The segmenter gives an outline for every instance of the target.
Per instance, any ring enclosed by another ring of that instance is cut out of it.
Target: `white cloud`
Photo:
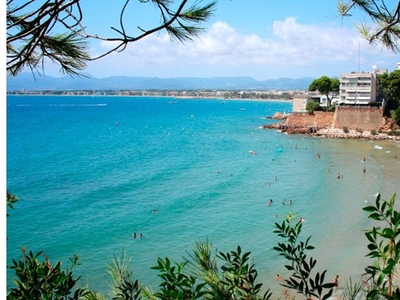
[[[394,54],[387,50],[381,51],[381,49],[370,45],[360,38],[359,34],[355,29],[337,26],[325,26],[301,24],[297,23],[295,18],[289,17],[282,21],[275,21],[272,26],[273,30],[268,38],[253,34],[245,35],[238,32],[228,24],[223,22],[216,22],[201,36],[190,42],[183,44],[172,42],[166,34],[154,35],[129,45],[126,50],[120,53],[114,53],[90,66],[97,73],[107,69],[110,75],[157,76],[161,77],[200,76],[252,76],[251,70],[266,68],[271,71],[275,68],[276,73],[281,68],[289,72],[291,67],[294,70],[302,68],[304,73],[299,76],[314,76],[312,69],[320,68],[320,72],[324,72],[323,68],[340,64],[354,64],[358,59],[360,44],[362,49],[363,62],[367,63],[373,57],[378,57],[381,61],[385,55],[393,60]],[[110,44],[102,43],[102,50],[110,49]],[[290,77],[295,77],[291,74],[286,75]],[[105,74],[99,77],[110,76]],[[376,64],[372,61],[370,65]]]

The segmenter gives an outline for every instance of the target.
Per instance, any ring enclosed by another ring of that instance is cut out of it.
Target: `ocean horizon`
[[[370,260],[365,257],[368,251],[363,231],[372,227],[372,222],[361,209],[376,199],[378,192],[387,200],[398,191],[400,170],[400,142],[390,141],[339,140],[286,134],[260,127],[277,121],[268,118],[277,112],[290,114],[292,107],[289,101],[175,98],[171,97],[87,96],[15,96],[7,95],[7,190],[19,198],[13,210],[7,210],[7,265],[21,257],[21,247],[48,255],[51,262],[62,261],[65,269],[70,266],[68,258],[75,254],[79,256],[81,264],[73,273],[82,276],[81,283],[94,290],[107,292],[110,281],[106,264],[125,250],[130,257],[133,275],[144,286],[157,290],[159,281],[156,271],[151,270],[159,257],[181,262],[198,241],[209,240],[215,250],[226,252],[235,250],[240,245],[243,251],[250,252],[258,273],[258,281],[274,292],[273,298],[281,297],[284,289],[275,280],[275,275],[289,276],[283,265],[287,262],[272,249],[280,239],[273,233],[275,222],[281,223],[287,213],[294,213],[305,219],[302,237],[312,236],[311,243],[317,248],[307,255],[317,258],[317,270],[327,269],[328,279],[339,273],[342,282],[350,278],[357,282]],[[7,268],[7,290],[13,287],[13,271]],[[132,239],[132,233],[143,234],[142,238]],[[273,198],[273,205],[265,205]]]

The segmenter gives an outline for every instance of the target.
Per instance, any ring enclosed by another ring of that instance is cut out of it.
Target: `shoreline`
[[[374,140],[385,140],[400,141],[400,136],[395,136],[384,133],[371,134],[370,132],[366,131],[361,132],[354,130],[350,130],[347,134],[341,129],[337,129],[333,128],[329,129],[327,128],[318,130],[316,133],[312,133],[311,136],[318,137],[336,139],[351,139]]]
[[[273,124],[261,126],[261,129],[274,129],[280,132],[287,134],[295,135],[295,134],[318,138],[339,139],[350,139],[357,140],[355,139],[364,140],[384,140],[400,142],[400,136],[395,136],[384,133],[371,134],[369,131],[364,131],[348,130],[347,134],[342,129],[334,128],[325,128],[319,129],[315,132],[310,132],[309,128],[301,127],[289,127],[285,125],[278,123]]]
[[[388,134],[394,129],[391,127],[385,127],[381,125],[377,130],[373,130],[347,129],[335,128],[331,126],[306,125],[288,124],[287,120],[290,114],[276,112],[273,116],[266,118],[271,119],[280,120],[280,122],[266,125],[260,126],[261,129],[273,129],[286,134],[293,134],[306,135],[310,137],[314,137],[334,139],[348,139],[371,140],[379,140],[400,141],[400,135],[394,135]]]
[[[150,95],[130,95],[120,94],[116,95],[100,94],[84,94],[80,95],[76,94],[60,94],[62,95],[54,94],[37,94],[21,93],[19,94],[7,94],[7,96],[20,97],[28,96],[31,97],[39,96],[41,97],[45,96],[46,97],[86,97],[90,98],[111,97],[121,97],[144,98],[163,98],[183,100],[206,100],[229,101],[242,101],[265,102],[275,102],[292,103],[293,100],[279,99],[280,98],[275,99],[251,98],[234,98],[212,97],[207,97],[185,96],[179,96],[157,95],[158,96]]]

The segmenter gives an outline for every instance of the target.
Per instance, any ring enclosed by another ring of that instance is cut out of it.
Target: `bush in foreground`
[[[212,250],[212,245],[207,241],[197,242],[191,253],[179,263],[172,262],[167,258],[158,258],[157,265],[151,268],[157,271],[161,281],[158,291],[154,292],[148,288],[140,286],[139,282],[133,279],[129,267],[130,259],[123,250],[121,257],[115,256],[108,266],[108,272],[113,280],[108,294],[109,298],[98,292],[90,291],[88,287],[78,287],[80,277],[74,278],[71,270],[77,265],[78,256],[71,258],[72,267],[63,272],[60,261],[53,267],[48,258],[40,253],[34,254],[23,249],[23,259],[19,261],[13,260],[13,265],[9,267],[15,270],[17,279],[13,281],[17,285],[8,292],[7,299],[158,299],[212,299],[231,300],[235,299],[268,300],[273,296],[269,289],[262,293],[262,283],[257,282],[257,271],[250,261],[250,252],[243,252],[239,245],[236,250],[225,253]],[[363,208],[369,218],[384,226],[375,226],[364,233],[369,242],[367,256],[375,261],[365,268],[366,279],[353,283],[351,279],[347,282],[341,296],[345,300],[365,298],[370,299],[400,299],[399,280],[396,276],[400,259],[400,214],[395,208],[395,193],[390,200],[381,199],[380,193],[376,198],[375,204]],[[311,237],[300,239],[303,223],[299,220],[295,220],[296,215],[288,214],[281,224],[275,223],[275,233],[284,240],[273,248],[290,263],[284,266],[293,274],[282,282],[282,286],[303,295],[307,299],[325,300],[331,297],[335,283],[325,281],[326,270],[318,273],[315,269],[317,260],[312,257],[308,258],[306,253],[314,249],[310,242]]]

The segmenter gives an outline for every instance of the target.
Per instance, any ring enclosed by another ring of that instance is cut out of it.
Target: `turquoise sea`
[[[357,280],[369,261],[363,231],[372,225],[362,210],[379,192],[386,200],[399,191],[400,159],[400,143],[388,141],[333,140],[283,134],[274,130],[263,130],[258,127],[275,121],[267,118],[277,112],[291,112],[291,103],[280,101],[252,101],[155,97],[91,96],[7,96],[7,189],[19,198],[7,221],[7,263],[21,257],[21,246],[36,252],[41,250],[54,262],[62,260],[65,268],[70,267],[68,258],[75,254],[79,255],[81,264],[74,271],[82,276],[82,284],[88,284],[91,289],[107,291],[110,280],[106,264],[125,250],[132,259],[132,271],[141,284],[157,290],[159,281],[156,270],[151,270],[159,257],[181,262],[197,241],[209,240],[217,251],[229,252],[240,245],[243,251],[250,253],[265,289],[271,287],[277,299],[283,289],[275,281],[275,274],[288,275],[283,266],[285,262],[272,248],[280,239],[273,233],[275,221],[280,223],[287,212],[297,213],[306,220],[303,229],[304,237],[312,236],[311,242],[317,248],[310,254],[318,260],[317,270],[327,269],[328,279],[340,273],[341,283],[350,278]],[[13,273],[7,269],[7,288],[12,286]],[[133,232],[144,234],[142,238],[132,239]],[[343,179],[337,179],[337,173],[343,174]],[[265,204],[272,198],[271,207]]]

